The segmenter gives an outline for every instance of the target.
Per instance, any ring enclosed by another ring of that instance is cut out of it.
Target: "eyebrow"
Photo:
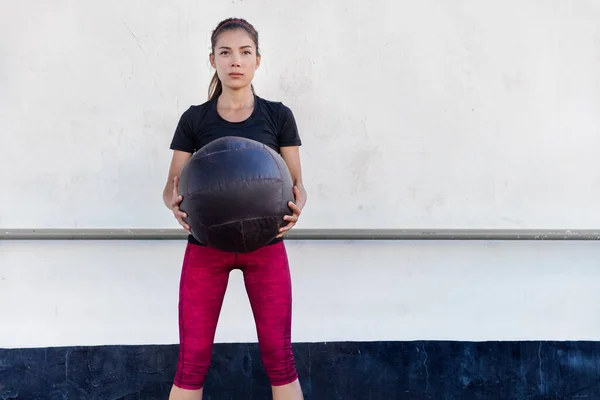
[[[222,46],[218,48],[220,49],[224,49],[231,50],[231,47],[226,46]],[[240,49],[247,48],[252,48],[252,46],[250,45],[244,45],[246,46],[241,46]]]

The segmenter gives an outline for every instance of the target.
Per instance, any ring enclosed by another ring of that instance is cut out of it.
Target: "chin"
[[[246,88],[250,86],[251,84],[251,82],[246,82],[234,81],[232,82],[230,81],[226,83],[228,87],[233,90],[238,90]]]

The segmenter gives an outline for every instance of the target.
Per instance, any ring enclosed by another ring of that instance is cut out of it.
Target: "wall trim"
[[[487,240],[575,240],[579,241],[600,240],[600,230],[596,229],[301,229],[297,228],[290,231],[285,237],[289,240],[349,240],[353,241],[374,240]],[[188,234],[183,229],[0,229],[0,240],[185,240]]]

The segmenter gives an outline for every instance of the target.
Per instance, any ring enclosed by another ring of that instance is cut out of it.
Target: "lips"
[[[229,73],[229,76],[236,77],[240,77],[244,75],[241,73]]]

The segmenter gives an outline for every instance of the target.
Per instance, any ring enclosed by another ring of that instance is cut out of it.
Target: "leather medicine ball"
[[[262,143],[245,138],[228,136],[214,140],[196,152],[188,161],[181,171],[178,190],[183,199],[179,207],[187,214],[186,223],[190,226],[192,235],[201,243],[209,247],[230,252],[249,252],[267,244],[277,236],[279,228],[288,224],[283,217],[292,213],[288,205],[288,201],[294,201],[293,186],[291,175],[282,157],[275,151]]]

